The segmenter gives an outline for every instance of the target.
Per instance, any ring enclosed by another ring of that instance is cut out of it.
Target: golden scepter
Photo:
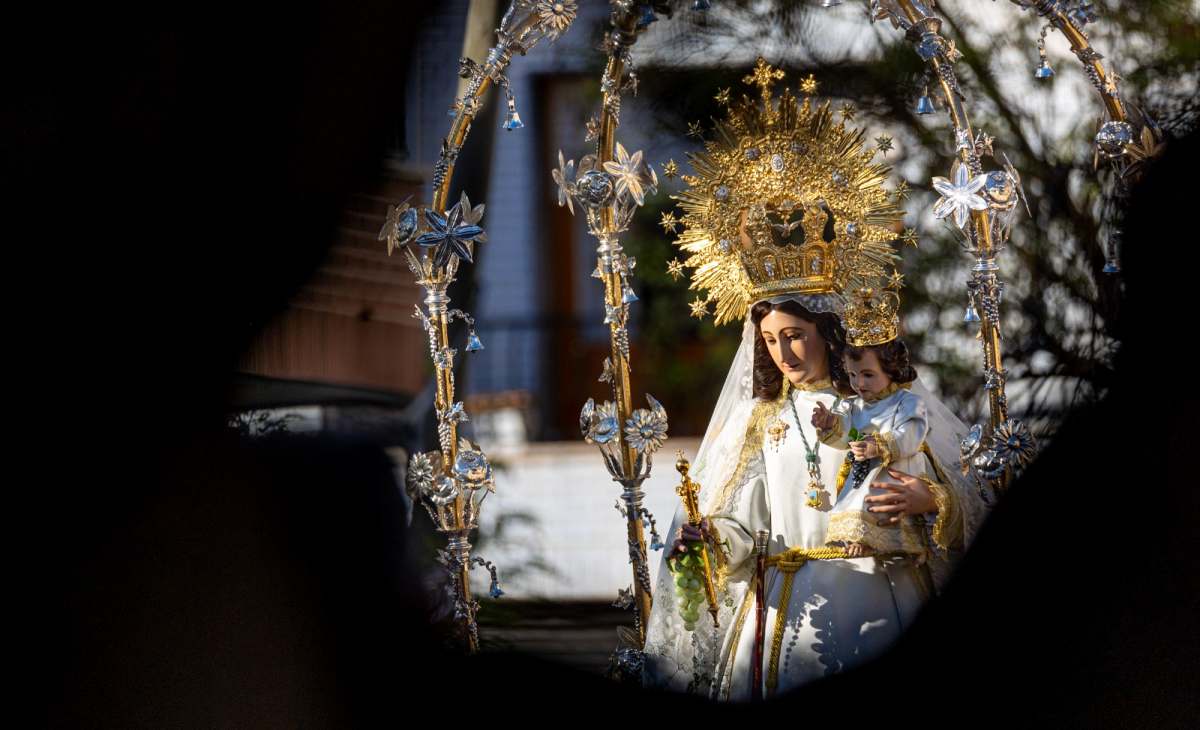
[[[676,490],[682,499],[687,514],[688,524],[701,530],[702,517],[699,506],[698,494],[700,485],[691,479],[689,475],[690,462],[684,457],[682,451],[677,451],[676,469],[682,475],[682,481]],[[698,555],[703,572],[703,584],[710,612],[715,626],[719,626],[718,617],[718,606],[711,564],[705,544],[707,536],[703,532]]]

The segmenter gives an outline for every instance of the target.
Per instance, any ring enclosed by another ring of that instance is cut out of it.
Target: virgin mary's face
[[[762,318],[760,325],[761,333],[774,362],[793,386],[829,377],[826,342],[819,332],[816,324],[782,311],[774,310]]]

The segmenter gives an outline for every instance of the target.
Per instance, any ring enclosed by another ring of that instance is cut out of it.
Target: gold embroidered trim
[[[878,553],[893,553],[902,552],[920,557],[925,555],[926,551],[920,532],[910,519],[902,518],[898,526],[879,526],[875,519],[860,511],[832,513],[830,517],[826,538],[826,544],[857,542],[873,549]]]
[[[810,382],[792,386],[796,390],[806,392],[818,391],[833,388],[832,380],[828,377],[824,377]],[[784,383],[790,383],[785,376]]]
[[[885,433],[873,433],[872,437],[880,453],[881,467],[885,469],[889,466],[896,457],[899,450],[894,435],[890,432]]]
[[[722,512],[726,507],[726,503],[742,479],[746,466],[758,451],[762,448],[763,430],[767,421],[779,412],[789,395],[791,385],[785,377],[779,396],[773,401],[758,401],[755,405],[747,425],[737,466],[731,478],[721,487],[718,500],[714,502],[712,512]]]
[[[755,597],[757,587],[758,577],[756,574],[751,580],[738,612],[731,641],[731,646],[728,659],[725,665],[725,672],[729,673],[734,668],[740,637],[749,608]],[[728,699],[732,686],[732,679],[726,685],[726,699]]]
[[[934,481],[925,476],[920,477],[929,487],[937,505],[938,515],[933,528],[933,538],[936,544],[944,550],[962,546],[964,527],[961,507],[956,493],[950,486],[951,482],[926,442],[922,442],[921,450],[929,459],[934,469],[938,481]]]
[[[938,515],[933,527],[932,535],[935,542],[942,550],[949,550],[953,544],[959,543],[962,531],[961,514],[952,490],[927,478],[923,477],[933,495],[938,508]]]
[[[875,403],[889,396],[902,389],[907,390],[911,390],[912,382],[904,383],[898,383],[893,381],[875,395],[871,397],[862,396],[864,401],[868,403]]]
[[[711,520],[707,523],[715,544],[712,551],[713,555],[712,567],[715,591],[719,593],[724,591],[726,587],[729,573],[728,558],[721,546],[723,542],[727,543],[728,538],[722,538],[720,531],[715,523]]]

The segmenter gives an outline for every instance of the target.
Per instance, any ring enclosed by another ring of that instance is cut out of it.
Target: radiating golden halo
[[[705,298],[693,303],[693,314],[706,313],[708,302],[714,303],[716,324],[743,318],[750,303],[778,293],[842,293],[884,279],[899,257],[893,246],[904,212],[897,204],[898,197],[883,187],[891,166],[871,161],[880,150],[863,148],[866,130],[845,127],[853,112],[844,108],[841,121],[834,123],[828,102],[814,106],[807,94],[800,101],[786,88],[777,100],[772,98],[771,85],[784,74],[759,58],[754,71],[743,80],[759,87],[760,99],[745,96],[727,103],[727,119],[717,121],[712,139],[706,142],[704,150],[687,154],[695,174],[681,176],[688,188],[674,197],[682,211],[682,230],[675,242],[688,255],[682,264],[691,270],[691,288],[705,293]],[[809,78],[800,87],[806,92],[815,92],[815,83]],[[729,101],[729,95],[723,92],[718,100]]]

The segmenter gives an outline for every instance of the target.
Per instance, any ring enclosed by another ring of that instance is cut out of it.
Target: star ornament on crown
[[[695,175],[681,176],[688,188],[671,197],[678,201],[683,229],[675,242],[687,256],[682,265],[691,270],[691,288],[706,294],[698,301],[706,314],[708,302],[715,304],[715,324],[743,319],[750,303],[781,293],[840,293],[858,289],[884,278],[900,258],[893,247],[904,212],[898,205],[899,196],[882,187],[892,168],[873,161],[880,150],[863,146],[867,131],[847,126],[848,114],[835,123],[829,102],[813,103],[817,83],[810,79],[801,84],[801,99],[786,88],[776,99],[770,88],[785,75],[759,58],[755,70],[742,81],[758,88],[758,95],[728,100],[726,118],[717,121],[712,137],[701,151],[687,153]]]

